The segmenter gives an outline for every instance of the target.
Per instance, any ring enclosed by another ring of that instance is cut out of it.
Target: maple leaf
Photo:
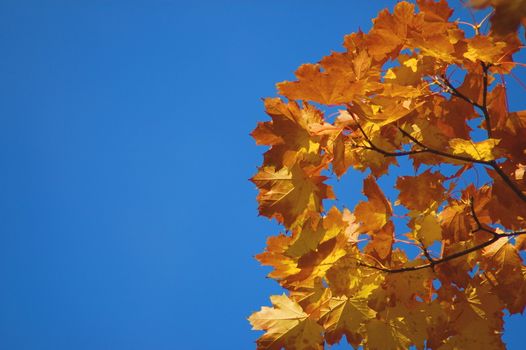
[[[453,154],[464,156],[476,160],[488,161],[493,160],[498,158],[500,153],[497,147],[500,141],[496,139],[489,139],[482,141],[478,142],[474,142],[470,140],[465,140],[457,138],[450,140],[449,144],[452,150]]]
[[[364,194],[368,197],[368,202],[360,202],[356,207],[354,212],[358,221],[362,223],[361,229],[364,232],[373,232],[382,228],[386,225],[392,214],[392,209],[391,205],[372,176],[368,176],[364,181]]]
[[[431,269],[425,269],[411,270],[411,267],[423,265],[425,261],[421,259],[417,259],[409,261],[403,252],[396,249],[393,253],[394,258],[390,260],[394,266],[408,268],[408,272],[397,274],[390,274],[386,276],[382,284],[382,291],[376,291],[375,297],[371,299],[382,300],[388,300],[390,306],[397,305],[414,306],[418,300],[431,301],[431,297],[434,290],[431,283],[436,276]],[[381,307],[377,309],[383,310],[385,308]]]
[[[262,265],[274,266],[274,271],[270,272],[268,276],[280,280],[287,278],[289,276],[298,274],[302,270],[297,267],[297,259],[286,255],[285,253],[293,241],[292,237],[281,234],[277,236],[271,237],[267,240],[267,246],[266,251],[255,256]]]
[[[349,107],[349,111],[363,119],[376,124],[383,125],[395,122],[411,113],[415,108],[422,104],[417,99],[401,96],[395,99],[382,96],[378,96],[368,101],[368,103],[362,103],[356,100],[353,105]]]
[[[404,1],[396,5],[392,14],[387,10],[383,10],[379,13],[378,17],[373,20],[373,27],[367,36],[366,42],[366,46],[375,59],[383,59],[387,57],[395,58],[404,46],[407,40],[408,33],[414,28],[415,24],[414,5]]]
[[[360,294],[364,298],[369,295],[372,291],[380,286],[384,280],[384,275],[377,273],[372,273],[361,268],[359,263],[363,255],[356,246],[352,246],[347,249],[347,254],[336,262],[327,272],[325,277],[329,286],[333,296],[344,296],[355,297]]]
[[[439,348],[440,349],[492,349],[504,349],[504,345],[499,337],[503,327],[502,314],[502,305],[495,295],[491,293],[487,284],[482,284],[480,278],[474,278],[464,292],[456,292],[452,304],[451,326],[456,330],[456,334],[446,340],[444,345]]]
[[[495,62],[505,55],[507,46],[505,42],[496,41],[492,38],[488,36],[480,36],[480,35],[466,40],[468,49],[464,54],[464,57],[473,62],[480,61],[487,63]]]
[[[280,235],[267,242],[267,250],[255,257],[264,265],[274,266],[275,270],[271,272],[268,276],[278,279],[282,285],[288,286],[293,285],[304,285],[320,277],[324,277],[327,270],[346,254],[345,248],[349,240],[347,231],[346,233],[342,213],[334,206],[325,217],[314,225],[309,223],[302,228],[294,230],[292,236]]]
[[[323,328],[314,320],[310,319],[300,306],[285,295],[271,297],[273,308],[262,307],[261,311],[255,313],[249,317],[249,320],[255,330],[263,330],[268,331],[257,340],[258,349],[275,350],[285,349],[312,350],[318,350],[323,348]]]
[[[368,322],[366,326],[368,336],[367,349],[376,350],[398,350],[409,349],[411,342],[410,336],[411,330],[406,325],[402,317],[396,318],[387,321],[373,319]]]
[[[526,295],[524,295],[525,283],[522,260],[516,248],[508,242],[507,238],[501,238],[494,243],[483,250],[483,255],[484,259],[481,265],[486,272],[485,277],[489,282],[495,292],[504,303],[511,313],[522,313],[526,305]]]
[[[324,104],[345,104],[351,101],[357,97],[363,96],[366,92],[376,90],[379,86],[373,78],[379,74],[373,70],[370,75],[365,74],[370,63],[364,62],[360,63],[357,67],[352,62],[349,58],[348,63],[343,60],[337,60],[343,67],[335,66],[331,66],[325,71],[320,71],[321,65],[303,64],[296,72],[297,82],[284,82],[277,84],[278,89],[281,94],[291,99],[298,99],[312,101]],[[347,64],[351,64],[352,69],[345,69]],[[361,60],[367,60],[366,57]]]
[[[326,307],[323,326],[325,330],[325,338],[329,344],[334,344],[339,342],[344,334],[348,342],[357,347],[361,342],[364,325],[367,320],[375,316],[375,312],[367,306],[367,300],[362,296],[358,295],[357,297],[350,298],[346,296],[336,297],[331,298],[324,307]]]
[[[440,224],[439,219],[435,212],[431,211],[417,216],[410,221],[409,226],[415,231],[409,236],[418,242],[422,243],[425,247],[429,247],[436,241],[440,241],[442,238],[442,228]]]
[[[265,99],[265,106],[268,114],[272,117],[272,121],[263,123],[259,123],[255,130],[251,134],[255,139],[257,144],[272,146],[270,150],[265,153],[266,163],[271,164],[279,168],[284,166],[290,168],[294,166],[296,162],[301,161],[309,162],[316,165],[321,162],[320,149],[323,145],[325,137],[317,135],[312,131],[312,129],[323,124],[323,117],[321,112],[314,107],[308,104],[304,104],[304,108],[300,108],[298,104],[294,102],[285,103],[279,99]]]
[[[386,135],[385,128],[380,131],[375,129],[374,123],[365,123],[363,129],[367,130],[369,141],[362,142],[366,145],[356,147],[356,146],[351,149],[352,154],[348,158],[352,158],[352,165],[354,169],[362,171],[369,169],[375,177],[379,177],[387,173],[390,165],[396,165],[397,161],[395,157],[386,158],[382,153],[376,151],[370,147],[371,143],[385,150],[391,150],[395,149],[393,145],[393,140]]]
[[[251,180],[261,189],[258,198],[260,202],[260,213],[266,216],[275,218],[279,221],[284,223],[287,227],[292,227],[299,222],[305,220],[310,214],[322,212],[322,199],[334,198],[331,188],[323,183],[326,178],[318,173],[310,174],[297,165],[290,169],[284,167],[278,170],[273,166],[268,166],[261,168],[259,172]]]
[[[398,178],[396,184],[396,188],[400,190],[398,198],[399,203],[412,210],[424,211],[432,206],[438,207],[445,198],[446,192],[442,184],[446,177],[439,172],[431,172],[431,170],[426,170],[426,171],[416,176],[403,176]]]

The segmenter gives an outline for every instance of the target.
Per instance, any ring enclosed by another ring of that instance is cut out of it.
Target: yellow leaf
[[[270,272],[268,276],[275,279],[280,280],[284,279],[292,275],[298,274],[301,270],[297,266],[297,259],[286,255],[285,253],[292,241],[292,237],[281,234],[277,236],[271,237],[267,240],[266,251],[256,256],[256,258],[261,264],[274,267],[274,271]]]
[[[323,125],[323,113],[311,105],[305,103],[302,109],[296,102],[285,103],[277,97],[272,99],[265,99],[265,107],[267,112],[273,120],[269,122],[259,123],[255,130],[251,134],[258,145],[266,145],[271,146],[271,149],[265,153],[265,163],[280,168],[284,166],[290,168],[294,166],[297,161],[304,160],[314,164],[319,164],[321,160],[320,148],[326,143],[327,136],[319,135],[311,130],[319,128]]]
[[[507,238],[502,238],[482,250],[484,259],[480,265],[485,271],[485,277],[490,283],[494,291],[505,304],[510,313],[522,313],[526,305],[526,296],[524,293],[526,286],[526,281],[524,277],[524,266],[520,255],[515,246],[509,243]]]
[[[376,182],[373,176],[368,176],[364,181],[364,194],[368,197],[368,202],[360,202],[356,207],[354,212],[358,221],[362,223],[361,229],[364,233],[381,229],[388,221],[392,214],[392,210],[391,205]]]
[[[507,46],[505,42],[494,41],[491,37],[485,36],[476,36],[466,40],[468,44],[468,49],[466,53],[464,53],[464,57],[473,62],[481,61],[486,63],[490,63],[497,62],[505,55]]]
[[[410,338],[408,336],[408,331],[404,326],[404,322],[402,317],[390,321],[386,321],[374,319],[369,321],[366,326],[367,334],[367,349],[374,350],[405,350],[409,349],[411,342]]]
[[[429,212],[415,218],[413,222],[414,226],[415,236],[416,240],[423,243],[425,247],[429,247],[436,241],[440,241],[442,238],[442,229],[437,216],[435,212]]]
[[[342,257],[346,254],[346,249],[349,239],[344,230],[345,228],[342,213],[334,206],[323,219],[315,224],[308,222],[301,228],[294,229],[292,236],[279,235],[268,240],[266,251],[255,257],[264,265],[273,266],[275,270],[270,273],[269,277],[275,278],[284,286],[302,286],[318,278],[324,277],[326,272]]]
[[[526,250],[526,235],[521,235],[516,237],[516,241],[515,246],[517,250]]]
[[[323,349],[323,328],[308,316],[299,305],[285,295],[279,296],[271,296],[273,307],[262,307],[260,311],[253,314],[248,318],[254,330],[266,330],[265,334],[257,340],[258,350],[281,350],[283,347],[288,350],[318,350]]]
[[[364,249],[365,252],[369,252],[374,251],[377,257],[383,260],[389,257],[391,253],[394,240],[394,225],[392,221],[388,221],[384,226],[377,230],[370,232],[371,238],[370,242]]]
[[[451,325],[455,331],[455,335],[447,339],[444,345],[438,349],[448,350],[464,349],[471,350],[487,349],[496,350],[505,348],[500,335],[503,329],[502,310],[502,304],[498,299],[490,290],[488,284],[482,284],[480,279],[475,277],[471,282],[470,286],[463,291],[455,293],[454,298],[446,301],[452,303],[454,308],[451,317],[453,321]]]
[[[361,333],[363,326],[367,321],[375,316],[375,312],[367,306],[367,299],[355,298],[350,298],[346,296],[336,297],[331,298],[325,307],[326,316],[323,325],[325,329],[325,338],[329,344],[334,344],[340,341],[344,334],[347,339],[352,345],[356,347],[361,343],[362,339]]]
[[[501,140],[495,139],[488,139],[483,141],[477,142],[456,138],[450,140],[449,144],[452,150],[453,154],[462,156],[470,158],[477,160],[488,161],[496,159],[500,156],[499,152],[496,148],[500,141]]]
[[[297,165],[289,169],[284,167],[279,170],[272,166],[268,166],[262,167],[256,175],[251,180],[257,185],[260,190],[258,200],[260,204],[259,209],[261,214],[270,218],[275,218],[279,221],[284,223],[287,227],[291,228],[303,222],[309,217],[313,215],[318,215],[322,210],[322,200],[334,197],[331,188],[322,182],[327,178],[318,174],[310,175]]]
[[[415,89],[410,86],[394,85],[386,85],[386,88],[392,90],[390,91],[385,90],[383,94],[371,99],[366,103],[359,101],[354,101],[352,105],[348,107],[349,111],[355,114],[361,119],[382,126],[393,123],[407,116],[408,115],[419,106],[423,104],[423,102],[417,99],[412,98],[411,95],[415,93]],[[400,96],[388,96],[392,93],[400,94]],[[408,96],[403,96],[407,94]]]

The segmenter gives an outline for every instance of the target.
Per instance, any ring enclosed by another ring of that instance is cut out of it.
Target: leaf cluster
[[[303,64],[296,72],[296,80],[276,84],[281,98],[265,98],[265,110],[272,120],[259,123],[252,134],[258,145],[268,146],[262,165],[252,180],[258,189],[259,214],[279,221],[285,232],[268,239],[266,250],[256,257],[261,263],[272,267],[271,276],[288,292],[271,298],[272,307],[264,307],[249,317],[254,329],[266,331],[257,341],[258,349],[322,349],[325,344],[336,344],[344,337],[354,348],[385,349],[502,349],[503,313],[523,313],[526,303],[526,268],[520,253],[526,245],[526,111],[509,111],[504,77],[521,68],[512,58],[524,46],[518,35],[518,25],[526,23],[526,1],[492,0],[472,2],[477,8],[493,7],[490,30],[483,31],[484,23],[471,23],[465,31],[465,22],[450,20],[453,12],[445,0],[418,0],[415,4],[402,1],[391,11],[381,10],[369,33],[357,32],[344,37],[345,52],[334,52],[316,64]],[[366,198],[352,209],[323,206],[337,197],[327,180],[333,176],[339,178],[352,171],[365,172],[362,191]],[[402,158],[411,163],[415,174],[395,178],[396,199],[387,197],[377,180],[387,176]],[[483,173],[485,181],[465,183],[476,173]],[[408,232],[401,232],[394,219],[404,220]],[[336,117],[323,111],[328,108],[339,108]]]

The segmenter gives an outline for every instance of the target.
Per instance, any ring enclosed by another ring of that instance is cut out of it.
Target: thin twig
[[[356,147],[359,148],[376,151],[377,152],[385,156],[390,157],[394,157],[405,156],[415,154],[424,153],[428,153],[428,151],[426,150],[413,150],[409,151],[389,152],[384,150],[380,148],[369,142],[370,146],[357,145]]]
[[[484,231],[490,233],[493,237],[487,241],[476,245],[472,247],[443,257],[439,259],[432,259],[426,249],[424,249],[424,254],[429,261],[429,263],[413,266],[398,268],[387,268],[383,266],[377,266],[368,264],[360,261],[358,264],[361,266],[367,267],[388,273],[399,273],[411,271],[415,271],[427,268],[432,268],[434,271],[434,266],[444,263],[482,249],[494,243],[501,238],[508,238],[526,234],[526,230],[503,232],[500,233],[483,226],[475,212],[473,198],[470,201],[470,206],[473,218],[477,226],[472,232]]]
[[[467,96],[460,92],[449,80],[445,75],[442,75],[441,78],[443,81],[446,88],[447,86],[447,91],[445,92],[448,92],[453,95],[462,99],[476,107],[480,109],[482,108],[482,105],[481,105]]]
[[[375,145],[370,139],[356,118],[353,116],[358,127],[364,137],[370,146],[357,146],[366,149],[373,150],[382,154],[385,156],[392,156],[396,157],[422,153],[429,153],[444,157],[446,158],[458,160],[463,162],[481,164],[493,168],[501,178],[508,186],[522,201],[526,202],[526,195],[521,190],[508,176],[500,167],[495,160],[481,160],[459,155],[449,153],[434,149],[427,146],[400,127],[397,128],[401,133],[412,141],[412,142],[421,147],[421,149],[408,151],[394,152],[387,151]]]
[[[382,149],[374,144],[369,137],[357,119],[353,113],[350,113],[361,133],[369,145],[370,146],[366,146],[358,145],[357,147],[370,150],[373,150],[385,156],[394,156],[392,157],[405,156],[425,152],[424,150],[417,150],[397,152],[390,152]]]
[[[453,85],[445,75],[440,76],[442,79],[446,88],[446,92],[448,92],[457,97],[462,99],[477,108],[481,111],[484,117],[489,138],[491,138],[491,130],[490,117],[487,105],[488,81],[488,71],[491,65],[482,63],[483,73],[483,82],[482,105],[462,93]]]
[[[522,201],[526,202],[526,196],[521,190],[508,176],[500,167],[495,160],[491,160],[487,161],[483,160],[479,160],[472,158],[448,153],[433,149],[427,146],[411,135],[401,128],[399,127],[400,132],[403,134],[416,144],[421,147],[428,152],[448,158],[454,159],[466,162],[482,164],[490,167],[494,169],[501,178],[508,186]]]
[[[452,154],[431,148],[427,146],[420,141],[404,130],[399,127],[398,128],[403,135],[407,137],[416,144],[421,147],[428,152],[437,155],[448,158],[471,163],[476,163],[491,166],[491,161],[480,160],[469,157],[458,155]]]
[[[420,243],[420,247],[422,250],[424,255],[427,259],[431,265],[431,269],[435,272],[434,265],[435,260],[432,258],[427,248],[424,244],[422,240],[420,240],[419,243]]]

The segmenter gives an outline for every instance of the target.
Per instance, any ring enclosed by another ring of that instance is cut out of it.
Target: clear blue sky
[[[268,295],[281,292],[276,283],[264,277],[269,270],[259,266],[252,256],[262,251],[267,236],[278,233],[278,227],[257,215],[256,190],[247,179],[253,175],[263,152],[248,135],[258,121],[266,119],[260,98],[275,95],[274,83],[293,78],[293,72],[301,63],[314,62],[332,50],[340,50],[343,35],[361,27],[366,30],[378,10],[396,1],[307,0],[237,1],[118,0],[52,1],[1,0],[0,7],[0,307],[0,350],[76,350],[253,349],[258,333],[250,331],[246,316],[269,302]],[[521,349],[524,319],[515,318],[507,325],[509,349]]]

